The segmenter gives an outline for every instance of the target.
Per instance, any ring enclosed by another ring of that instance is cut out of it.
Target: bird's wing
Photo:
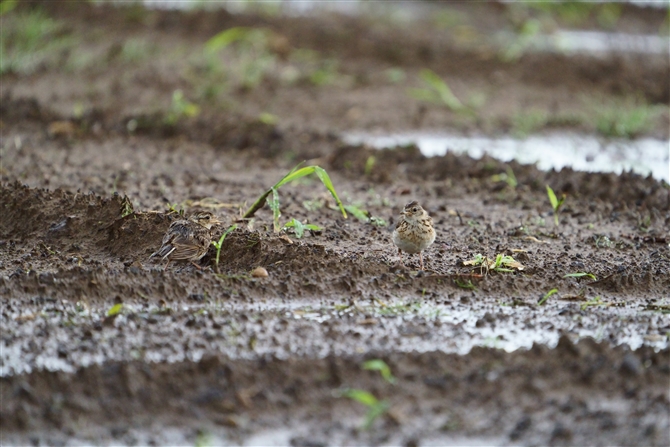
[[[192,245],[189,241],[190,237],[189,236],[190,230],[188,227],[190,222],[184,220],[173,221],[164,236],[159,250],[152,254],[151,258],[157,256],[164,260],[168,257],[172,259],[188,259],[178,255],[184,251],[181,247]]]

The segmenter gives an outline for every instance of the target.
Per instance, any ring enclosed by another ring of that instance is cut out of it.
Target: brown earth
[[[528,107],[574,112],[586,107],[577,98],[592,94],[617,101],[634,91],[651,103],[668,104],[668,83],[649,81],[668,78],[668,58],[612,55],[605,58],[528,54],[516,63],[503,63],[484,45],[465,45],[425,24],[413,27],[341,16],[291,18],[221,12],[172,12],[48,3],[40,6],[80,43],[29,73],[7,73],[2,78],[2,184],[0,188],[1,402],[2,444],[141,444],[442,445],[446,444],[663,445],[670,444],[670,322],[670,191],[666,183],[636,175],[538,171],[535,167],[452,155],[427,159],[413,146],[382,151],[343,144],[337,132],[356,129],[396,130],[441,128],[495,133],[509,131],[515,113]],[[255,88],[226,90],[212,102],[201,102],[198,116],[169,119],[172,92],[179,87],[193,100],[199,83],[189,80],[188,50],[233,25],[271,28],[281,58],[305,47],[338,60],[338,81],[321,86],[302,81],[286,85],[269,74]],[[166,269],[148,259],[177,213],[169,209],[211,209],[225,222],[214,238],[235,222],[238,226],[223,242],[218,267],[214,246],[201,262],[202,269],[176,262]],[[267,205],[252,220],[239,218],[248,205],[302,159],[326,168],[344,204],[358,207],[377,219],[344,218],[318,180],[307,178],[280,188],[281,222],[296,219],[322,227],[299,238],[292,232],[275,233]],[[456,95],[488,88],[487,108],[473,121],[441,107],[408,99],[405,90],[426,65],[449,79]],[[424,254],[427,271],[418,271],[418,257],[405,257],[407,268],[401,266],[389,235],[403,204],[418,199],[433,217],[439,237]],[[481,35],[506,25],[506,7],[494,3],[455,7]],[[630,32],[656,31],[662,22],[651,10],[625,7],[620,26]],[[477,256],[512,255],[525,266],[522,271],[494,272],[463,265]],[[387,403],[387,410],[365,431],[366,406],[342,396],[349,389],[365,390]],[[130,63],[117,55],[130,37],[150,43],[152,57]],[[545,190],[547,183],[566,198],[556,226]],[[362,365],[370,359],[383,359],[396,379],[393,384]],[[393,67],[405,69],[409,85],[390,83],[382,73]],[[513,187],[493,177],[511,168],[519,184]],[[646,135],[667,138],[667,122],[648,128]],[[68,65],[85,53],[96,62],[76,69]],[[270,276],[254,277],[250,272],[261,265]],[[560,125],[588,131],[586,124],[569,122]],[[595,277],[564,278],[574,272],[588,272]],[[263,112],[274,114],[278,121],[257,118]],[[119,314],[107,314],[115,304],[122,304]],[[24,2],[18,12],[35,7]],[[553,288],[557,293],[538,303]]]

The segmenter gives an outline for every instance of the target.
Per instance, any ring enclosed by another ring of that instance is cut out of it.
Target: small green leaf
[[[107,313],[107,316],[114,316],[118,315],[121,311],[123,307],[123,304],[121,303],[117,303],[119,304],[116,304],[109,309]]]
[[[273,187],[271,188],[272,194],[272,198],[269,204],[270,207],[273,212],[273,218],[274,232],[277,233],[280,231],[279,219],[281,215],[279,201],[279,197],[277,189]]]
[[[384,414],[389,410],[390,406],[387,401],[381,401],[374,405],[370,409],[366,415],[365,421],[362,428],[367,431],[372,425],[376,419],[380,416]]]
[[[390,383],[394,384],[396,380],[394,376],[393,376],[389,367],[383,360],[377,359],[373,359],[363,363],[363,370],[374,370],[379,371],[384,379]]]
[[[365,176],[370,176],[371,173],[375,163],[376,162],[376,158],[372,155],[367,158],[365,166]]]
[[[369,214],[366,210],[363,210],[354,205],[347,205],[343,208],[355,217],[360,220],[364,222],[369,222],[370,219]]]
[[[555,289],[552,289],[542,298],[538,301],[538,305],[542,305],[546,302],[549,297],[558,292],[558,289],[554,288]]]
[[[12,10],[17,6],[18,2],[17,0],[5,0],[0,3],[0,16],[4,15]]]
[[[216,52],[224,48],[237,41],[243,40],[250,32],[249,28],[243,27],[234,27],[216,34],[205,43],[205,49],[209,52]]]
[[[215,264],[218,270],[218,266],[220,258],[220,253],[222,245],[223,242],[228,234],[233,231],[237,228],[237,224],[235,224],[233,225],[227,229],[225,231],[221,236],[217,242],[212,241],[212,245],[214,245],[217,251],[215,260]]]
[[[296,219],[292,219],[291,221],[287,222],[284,226],[284,228],[287,228],[292,227],[294,231],[295,236],[299,239],[302,238],[304,232],[305,226],[300,221]]]
[[[374,395],[367,391],[358,389],[347,389],[342,392],[342,395],[362,404],[369,407],[373,407],[378,404],[378,399]]]
[[[278,123],[279,119],[276,115],[266,112],[264,112],[259,115],[258,120],[263,123],[269,125],[275,125]]]
[[[341,211],[344,218],[347,218],[347,214],[342,203],[337,194],[335,190],[331,180],[326,171],[322,167],[314,166],[316,174],[322,182],[332,195]]]
[[[597,278],[594,274],[585,272],[577,272],[575,273],[570,273],[563,276],[563,278],[568,278],[572,277],[577,278],[584,277],[588,277],[594,280],[596,282]]]
[[[547,193],[549,199],[552,207],[554,211],[556,211],[559,205],[558,200],[552,188],[548,185],[546,185]]]

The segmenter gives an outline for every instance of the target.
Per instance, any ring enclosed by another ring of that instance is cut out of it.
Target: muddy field
[[[391,14],[373,19],[332,14],[288,17],[267,11],[158,11],[139,8],[25,2],[4,15],[1,118],[0,253],[1,337],[0,380],[2,445],[423,445],[670,445],[670,190],[666,182],[630,173],[543,172],[532,166],[452,155],[426,159],[415,146],[381,150],[345,144],[339,136],[346,131],[444,130],[489,135],[560,130],[608,134],[596,109],[648,110],[646,126],[625,127],[627,136],[668,137],[668,55],[572,55],[530,52],[508,61],[493,47],[498,31],[513,29],[540,12],[494,3],[445,5],[441,20],[400,21]],[[214,230],[215,240],[234,223],[238,225],[222,243],[218,265],[214,245],[197,268],[187,263],[160,264],[149,260],[173,219],[200,209],[212,211],[225,223]],[[326,169],[349,212],[346,220],[316,176],[304,178],[280,188],[281,225],[293,219],[320,226],[298,238],[293,230],[273,231],[273,212],[265,205],[251,220],[240,217],[255,199],[301,161]],[[390,235],[403,205],[417,199],[434,218],[438,239],[424,254],[427,269],[420,272],[418,255],[400,262]],[[467,108],[465,114],[407,93],[419,88],[424,67],[442,76]],[[656,33],[665,26],[665,11],[624,6],[616,28],[627,33]],[[497,272],[466,264],[479,255],[493,259],[500,254],[514,257],[523,268]],[[233,27],[244,27],[230,45],[212,49],[211,37]],[[566,197],[556,225],[545,185]],[[600,11],[593,10],[580,27],[601,30]],[[18,25],[42,31],[31,37],[17,31]],[[257,266],[267,269],[268,277],[252,276]],[[577,27],[557,17],[554,26]]]

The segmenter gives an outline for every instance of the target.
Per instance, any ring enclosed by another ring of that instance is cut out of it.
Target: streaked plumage
[[[402,264],[402,252],[413,254],[420,253],[421,270],[425,270],[422,257],[422,251],[428,248],[434,241],[436,237],[432,219],[424,209],[419,205],[417,201],[410,201],[404,208],[392,236],[393,242],[397,246],[401,262]]]
[[[172,222],[163,239],[162,244],[159,250],[152,254],[150,258],[156,257],[160,257],[162,261],[167,261],[165,269],[171,261],[177,261],[182,260],[192,262],[195,266],[199,268],[195,262],[201,259],[207,252],[211,243],[211,228],[215,225],[221,222],[209,212],[198,212],[191,215],[186,219],[182,219]]]

